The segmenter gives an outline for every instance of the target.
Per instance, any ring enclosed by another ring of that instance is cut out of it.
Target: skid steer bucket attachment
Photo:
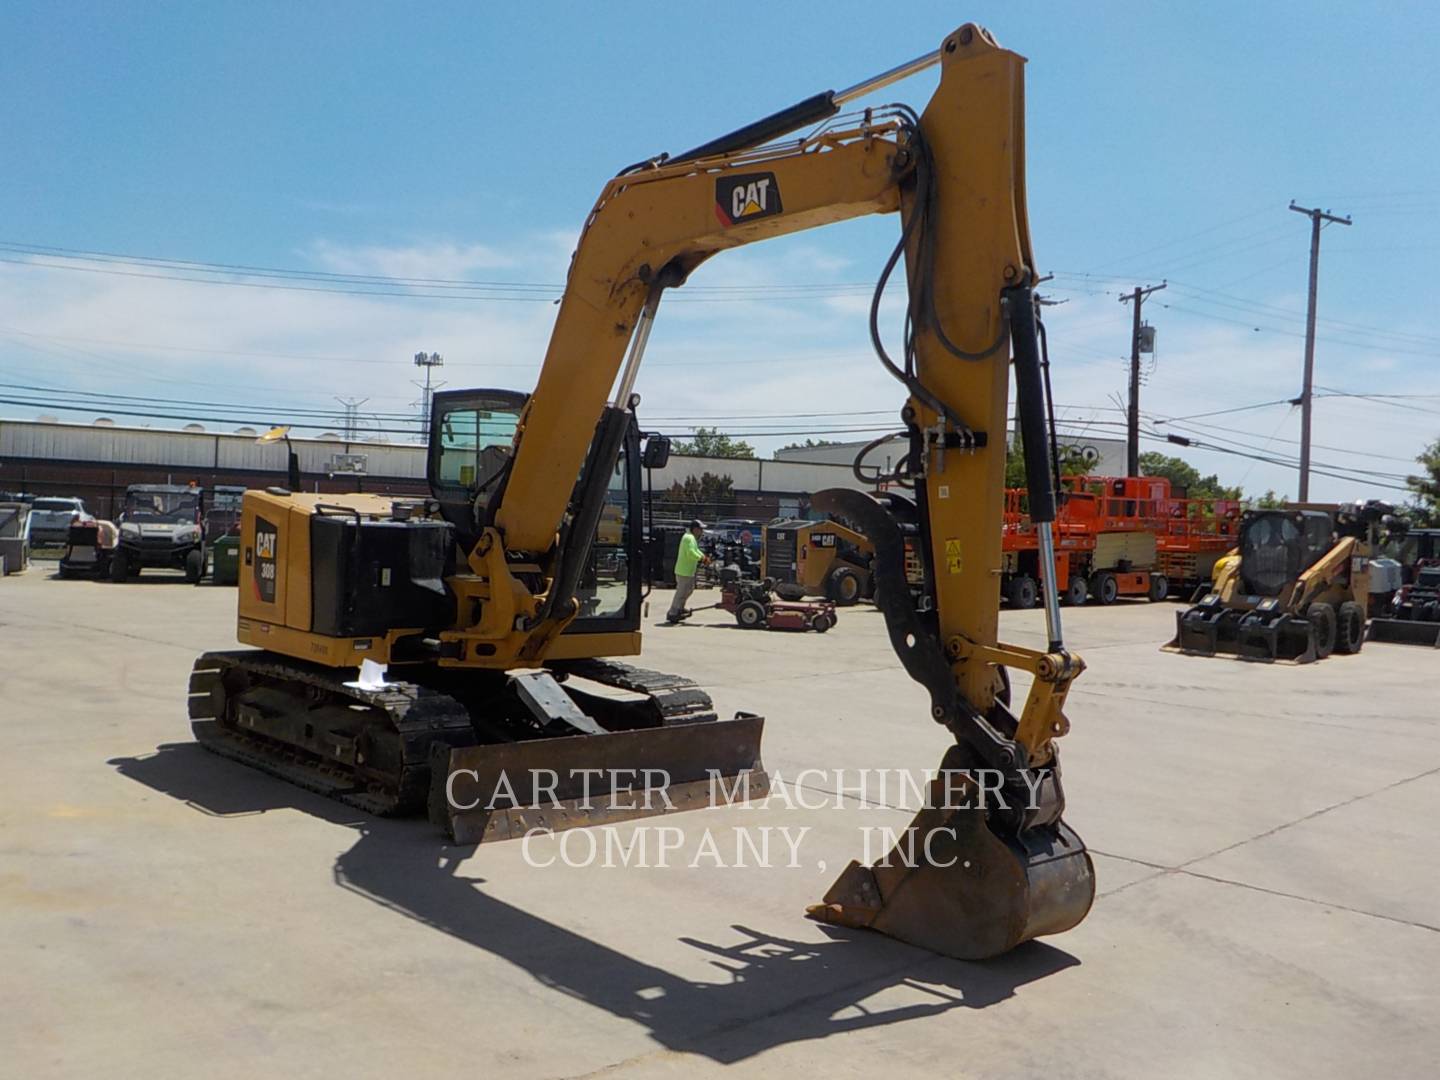
[[[1435,648],[1440,648],[1440,622],[1435,622],[1407,619],[1386,618],[1384,619],[1372,619],[1369,624],[1366,640],[1372,642],[1410,644]]]
[[[879,931],[900,940],[962,960],[980,960],[996,956],[1031,938],[1068,931],[1084,919],[1093,901],[1095,885],[1093,864],[1080,838],[1060,820],[1004,838],[993,830],[986,811],[979,807],[945,809],[944,779],[932,781],[926,807],[919,811],[890,853],[870,868],[853,861],[831,887],[821,903],[808,908],[807,915],[820,922]]]
[[[615,823],[637,818],[765,796],[769,782],[759,757],[764,718],[742,712],[733,719],[455,748],[438,744],[432,748],[429,816],[455,843],[474,844],[522,837],[532,830],[556,832],[572,828]]]
[[[1314,629],[1308,620],[1289,614],[1239,610],[1203,602],[1177,615],[1176,636],[1161,650],[1201,656],[1229,655],[1242,659],[1268,662],[1309,663],[1318,659]]]

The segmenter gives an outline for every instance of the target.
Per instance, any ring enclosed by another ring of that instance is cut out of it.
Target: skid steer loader
[[[1177,615],[1177,634],[1163,649],[1190,655],[1230,654],[1241,659],[1306,663],[1340,653],[1358,653],[1365,640],[1370,588],[1370,563],[1379,530],[1391,520],[1391,507],[1374,501],[1330,510],[1297,507],[1246,511],[1241,520],[1237,550],[1217,563],[1212,587],[1195,605]]]
[[[1413,580],[1398,591],[1385,615],[1371,620],[1367,640],[1372,641],[1440,647],[1440,560],[1421,560],[1413,568]]]

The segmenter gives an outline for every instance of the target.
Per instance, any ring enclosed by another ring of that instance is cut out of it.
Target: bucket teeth
[[[981,808],[947,809],[931,806],[920,811],[892,850],[871,868],[853,861],[835,881],[821,903],[811,906],[806,913],[819,922],[874,930],[926,949],[966,961],[994,957],[1033,937],[1064,932],[1081,922],[1094,899],[1094,868],[1080,838],[1062,822],[1031,829],[1008,839],[996,834]]]

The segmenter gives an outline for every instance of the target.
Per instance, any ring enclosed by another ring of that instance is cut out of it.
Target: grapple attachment
[[[1176,635],[1163,650],[1203,656],[1230,655],[1243,659],[1273,662],[1310,663],[1318,658],[1314,627],[1310,621],[1290,613],[1240,610],[1229,608],[1207,599],[1178,615]]]
[[[821,901],[806,911],[816,921],[878,931],[911,944],[958,959],[979,960],[997,956],[1032,938],[1067,931],[1083,920],[1092,905],[1095,887],[1093,864],[1080,838],[1061,821],[1004,836],[994,830],[988,812],[979,806],[946,809],[945,780],[933,780],[926,807],[920,810],[890,852],[870,868],[852,860]]]

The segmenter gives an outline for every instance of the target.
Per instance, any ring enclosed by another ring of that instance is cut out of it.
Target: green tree
[[[838,445],[842,445],[839,440],[818,439],[812,439],[807,437],[803,443],[799,442],[788,444],[780,449],[786,450],[790,450],[814,448]]]
[[[718,428],[696,427],[692,441],[676,441],[672,451],[678,455],[744,459],[753,459],[756,455],[753,447],[746,442],[734,440],[728,435],[721,433]]]
[[[1005,488],[1027,488],[1027,481],[1022,440],[1017,433],[1007,449],[1005,479]],[[1060,448],[1061,456],[1061,476],[1085,475],[1088,470],[1086,463],[1077,454],[1066,454],[1066,448],[1063,444]]]
[[[671,485],[666,494],[667,509],[681,517],[698,516],[724,517],[734,515],[736,499],[731,478],[706,472],[698,478],[692,475]]]
[[[1243,498],[1240,486],[1229,487],[1222,484],[1216,474],[1205,476],[1184,460],[1152,451],[1140,454],[1139,462],[1142,475],[1160,477],[1168,479],[1175,494],[1182,492],[1188,498],[1237,499]]]
[[[1413,497],[1408,509],[1410,514],[1421,526],[1430,526],[1440,523],[1440,438],[1423,449],[1415,460],[1424,468],[1424,474],[1408,476],[1407,482]]]
[[[1253,507],[1259,509],[1277,509],[1282,508],[1288,503],[1288,497],[1283,495],[1277,495],[1273,489],[1268,489],[1264,494],[1250,501]]]

